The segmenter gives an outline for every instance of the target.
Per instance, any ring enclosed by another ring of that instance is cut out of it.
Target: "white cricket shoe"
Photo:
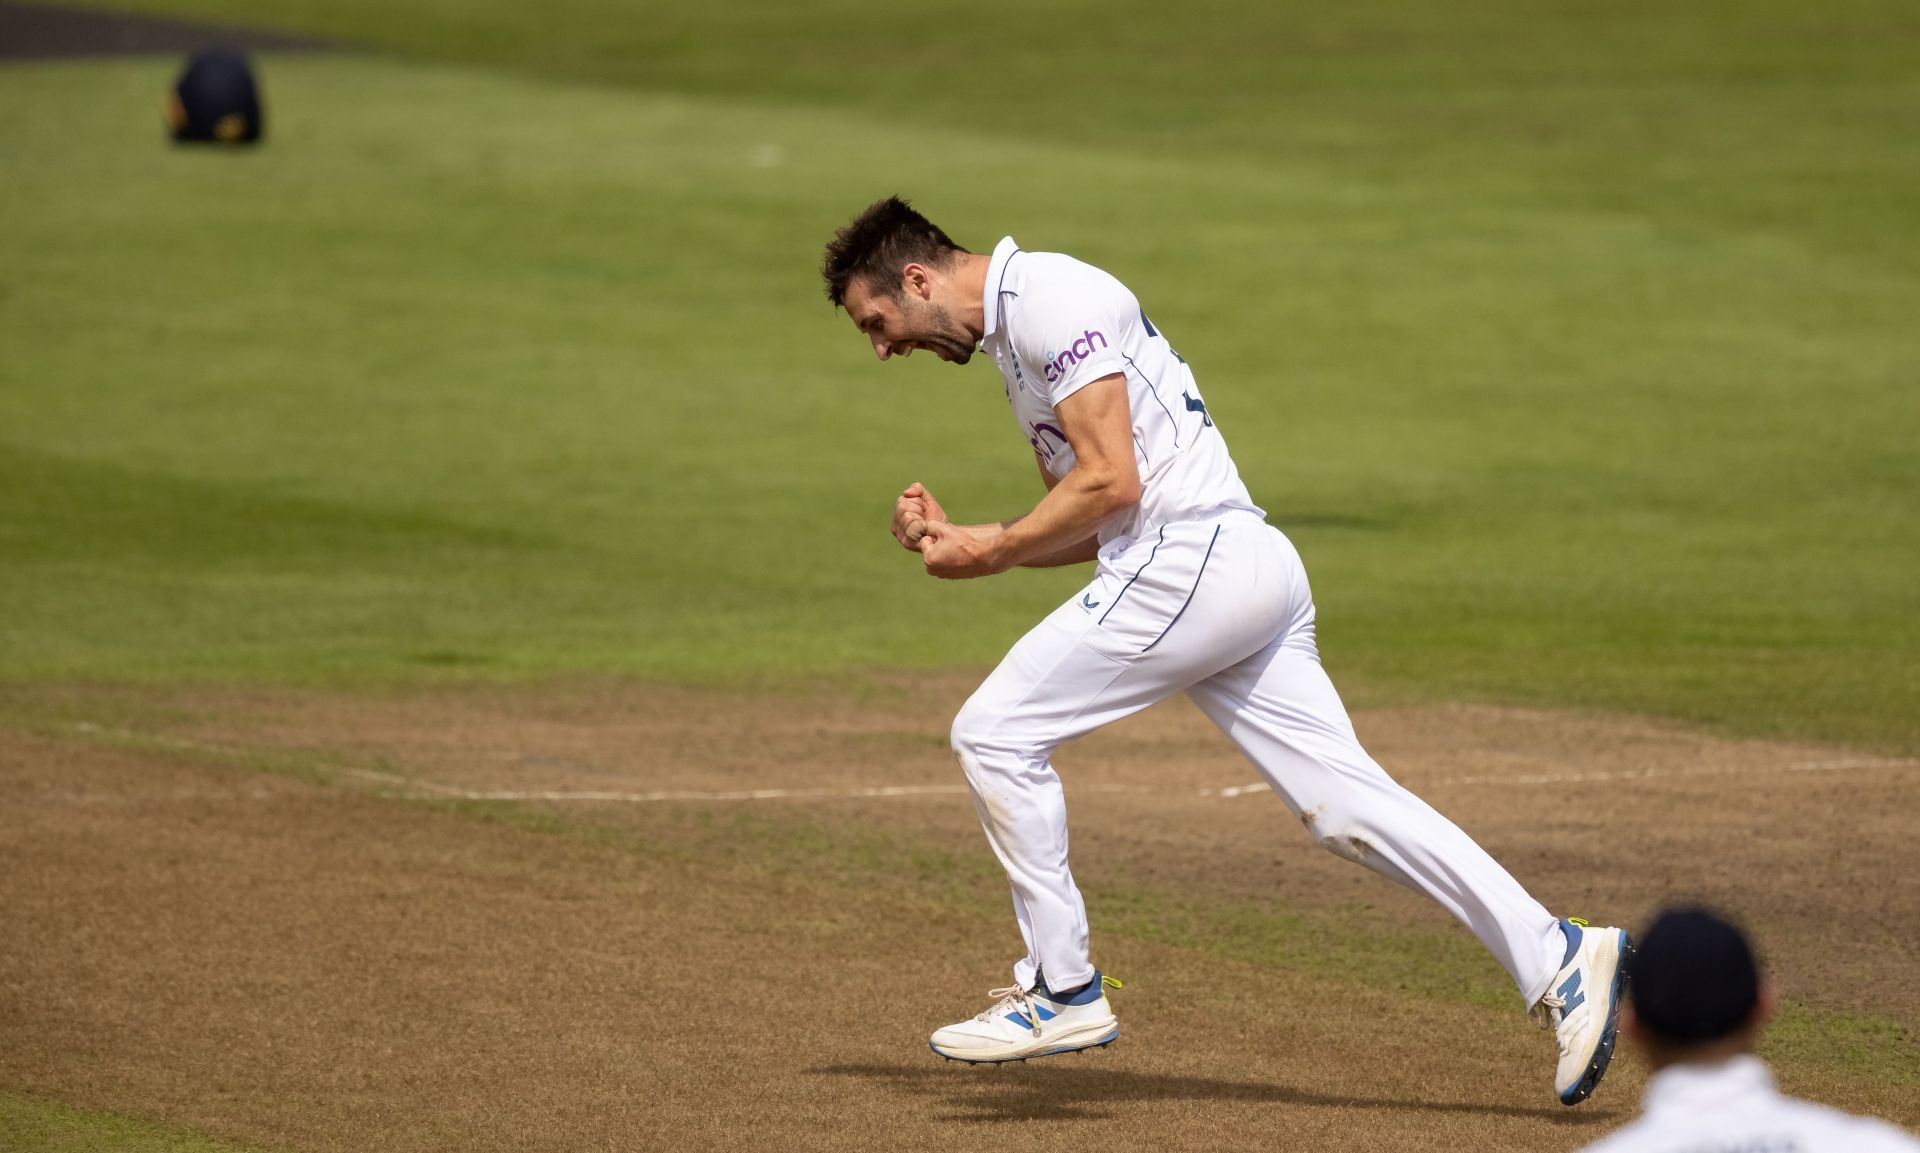
[[[1595,928],[1577,917],[1560,921],[1567,943],[1564,961],[1545,997],[1532,1009],[1542,1027],[1555,1029],[1559,1052],[1555,1086],[1562,1104],[1572,1106],[1589,1097],[1604,1075],[1615,1047],[1618,1015],[1626,981],[1625,963],[1632,950],[1627,932],[1614,928]]]
[[[1092,982],[1070,994],[1053,994],[1043,985],[1032,990],[1010,987],[989,991],[995,1004],[977,1017],[938,1029],[929,1040],[933,1052],[953,1060],[975,1063],[1007,1062],[1104,1046],[1116,1039],[1120,1030],[1105,994],[1105,986],[1120,987],[1120,982],[1096,972]]]

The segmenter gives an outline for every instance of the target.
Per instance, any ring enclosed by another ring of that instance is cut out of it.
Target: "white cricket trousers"
[[[1364,750],[1316,651],[1312,599],[1304,567],[1289,539],[1250,512],[1231,512],[1220,519],[1170,524],[1136,541],[1118,540],[1103,548],[1094,582],[1025,635],[959,712],[950,734],[989,841],[1010,877],[1014,910],[1028,953],[1013,968],[1016,983],[1031,988],[1040,972],[1053,990],[1070,990],[1093,978],[1086,908],[1069,869],[1065,794],[1050,759],[1057,746],[1182,691],[1238,746],[1323,847],[1432,897],[1468,927],[1510,974],[1529,1006],[1546,993],[1565,951],[1557,920],[1467,834],[1392,779]]]

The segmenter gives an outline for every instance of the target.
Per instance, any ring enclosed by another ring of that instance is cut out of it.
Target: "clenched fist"
[[[891,532],[904,549],[918,552],[927,530],[928,522],[948,523],[948,517],[936,499],[917,481],[904,490],[897,499],[891,526]]]

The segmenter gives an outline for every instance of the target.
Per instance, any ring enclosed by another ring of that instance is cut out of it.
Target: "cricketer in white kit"
[[[1644,929],[1628,962],[1631,1001],[1623,1011],[1622,1028],[1639,1047],[1650,1071],[1640,1116],[1579,1153],[1920,1153],[1920,1140],[1890,1124],[1781,1094],[1755,1048],[1777,1004],[1744,931],[1718,913],[1695,906],[1665,909]]]
[[[1431,896],[1458,917],[1498,959],[1560,1045],[1556,1090],[1566,1105],[1586,1099],[1603,1074],[1613,1048],[1627,934],[1556,919],[1464,832],[1390,778],[1363,749],[1316,652],[1312,595],[1299,555],[1250,497],[1189,367],[1126,287],[1106,272],[1061,254],[1024,251],[1008,236],[987,256],[967,252],[898,197],[877,202],[834,237],[822,266],[830,299],[845,309],[882,360],[924,349],[963,365],[979,346],[998,364],[1014,417],[1038,461],[1048,493],[1027,515],[997,524],[957,525],[918,483],[897,498],[892,531],[934,577],[975,578],[1011,569],[1094,562],[1093,579],[1018,642],[955,718],[951,736],[989,842],[1008,874],[1025,953],[987,1011],[932,1034],[934,1052],[972,1063],[1017,1060],[1111,1043],[1119,1029],[1091,956],[1085,906],[1070,872],[1064,791],[1049,757],[1062,744],[1182,691],[1239,747],[1324,847]]]

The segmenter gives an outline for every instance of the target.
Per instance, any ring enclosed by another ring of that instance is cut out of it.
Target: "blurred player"
[[[1599,1153],[1920,1153],[1920,1141],[1885,1123],[1782,1096],[1753,1048],[1774,1007],[1773,992],[1761,979],[1749,944],[1737,928],[1704,909],[1677,909],[1661,913],[1641,937],[1628,963],[1631,1003],[1622,1022],[1627,1035],[1645,1052],[1653,1071],[1645,1090],[1642,1117],[1582,1151]]]
[[[1091,581],[1020,640],[959,713],[950,734],[990,844],[1008,873],[1025,953],[987,1011],[933,1033],[934,1052],[971,1063],[1016,1060],[1108,1044],[1119,1030],[1090,954],[1085,905],[1070,873],[1064,792],[1049,760],[1057,746],[1182,691],[1241,749],[1324,847],[1440,901],[1494,954],[1560,1044],[1556,1091],[1567,1105],[1586,1099],[1602,1076],[1612,1050],[1626,933],[1556,919],[1460,829],[1392,780],[1363,750],[1316,652],[1313,601],[1299,555],[1250,497],[1188,366],[1119,280],[1065,255],[1024,251],[1008,236],[988,256],[969,253],[898,197],[874,203],[830,242],[822,265],[830,300],[844,308],[881,360],[922,350],[962,365],[981,347],[999,367],[1014,418],[1031,447],[1048,492],[1029,513],[1001,523],[955,525],[933,495],[915,483],[897,499],[892,532],[937,578],[978,578],[1014,568],[1094,563]]]

